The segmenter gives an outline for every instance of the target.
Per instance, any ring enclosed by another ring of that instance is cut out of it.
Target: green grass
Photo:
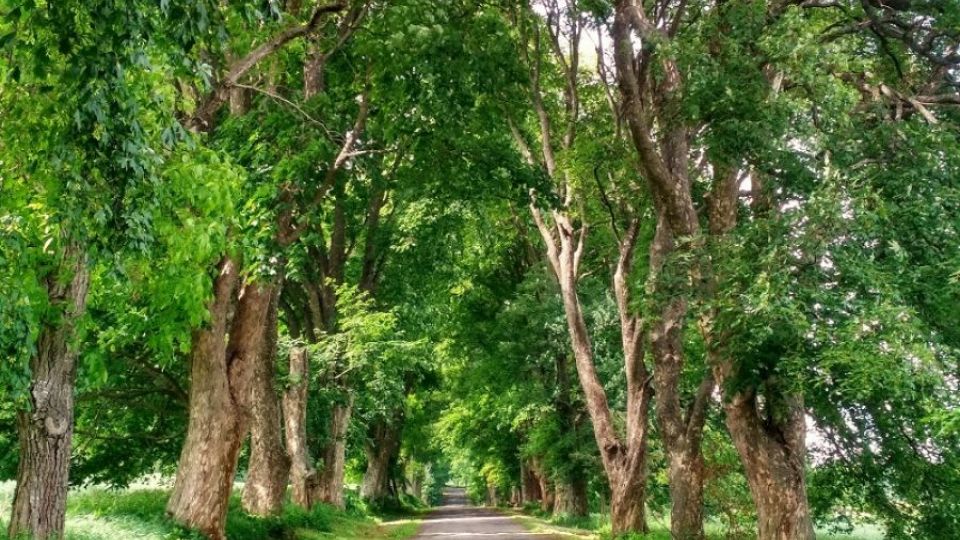
[[[609,539],[609,524],[604,516],[595,513],[585,517],[554,516],[545,516],[534,510],[534,513],[516,514],[515,518],[526,528],[532,532],[550,533],[562,538],[599,539]],[[836,534],[824,529],[817,530],[817,537],[822,540],[883,540],[884,534],[881,528],[866,523],[855,527],[850,534]],[[630,540],[671,540],[669,529],[669,516],[651,516],[648,522],[651,529],[650,533],[643,535],[631,535]],[[729,537],[718,522],[706,523],[707,537],[711,540],[723,540]]]
[[[309,512],[290,505],[277,517],[261,518],[247,514],[240,508],[239,495],[235,494],[231,500],[226,527],[227,536],[232,540],[276,539],[336,539],[349,540],[372,539],[404,539],[414,535],[419,527],[419,520],[414,516],[401,516],[401,510],[393,508],[389,515],[355,507],[345,512],[321,504]],[[117,539],[168,540],[201,538],[198,535],[179,526],[165,516],[165,507],[169,492],[163,489],[139,488],[124,490],[90,488],[71,492],[68,501],[66,532],[66,540],[112,540]],[[13,483],[0,483],[0,525],[5,530],[12,500]]]

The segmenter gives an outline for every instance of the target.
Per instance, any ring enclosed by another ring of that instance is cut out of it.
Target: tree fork
[[[264,345],[266,322],[272,294],[269,287],[246,284],[238,296],[239,280],[237,263],[228,257],[224,257],[218,267],[220,271],[214,285],[214,297],[210,304],[211,321],[208,327],[195,330],[191,358],[190,410],[187,434],[178,466],[176,478],[167,509],[168,514],[178,522],[200,531],[214,540],[225,539],[225,519],[241,446],[249,427],[251,412],[250,398],[254,367]]]

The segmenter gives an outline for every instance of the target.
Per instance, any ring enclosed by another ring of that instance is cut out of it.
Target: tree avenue
[[[226,3],[209,0],[0,0],[0,522],[9,538],[398,538],[415,535],[419,510],[441,504],[444,485],[464,486],[473,504],[516,507],[553,533],[571,525],[602,538],[937,539],[960,537],[960,163],[960,3],[919,0],[244,0]]]

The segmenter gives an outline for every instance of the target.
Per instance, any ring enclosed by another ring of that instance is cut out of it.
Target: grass
[[[609,539],[609,524],[604,516],[598,514],[582,517],[561,516],[557,517],[541,515],[538,510],[532,513],[515,513],[513,517],[531,532],[551,534],[561,538],[580,539]],[[824,529],[817,531],[817,538],[824,540],[883,540],[885,536],[881,528],[866,523],[855,527],[851,534],[836,534]],[[669,528],[669,516],[651,516],[649,523],[651,530],[647,535],[634,535],[629,538],[639,540],[671,540]],[[706,524],[707,537],[711,540],[722,540],[729,537],[719,524],[714,522]]]
[[[277,539],[304,540],[335,539],[341,540],[386,539],[400,540],[413,536],[420,526],[416,514],[403,516],[398,509],[392,509],[390,513],[376,512],[363,507],[354,507],[347,511],[340,511],[327,505],[319,505],[309,512],[287,504],[280,516],[262,518],[245,513],[240,507],[239,494],[232,496],[227,518],[226,533],[231,540]],[[68,501],[66,528],[66,540],[111,540],[115,539],[168,540],[201,538],[195,533],[185,529],[166,517],[165,506],[169,493],[167,489],[141,488],[114,490],[98,488],[88,488],[71,492]],[[12,501],[13,482],[0,483],[0,527],[5,531]]]

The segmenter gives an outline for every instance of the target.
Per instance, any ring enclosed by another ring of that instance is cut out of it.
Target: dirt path
[[[492,509],[470,506],[462,488],[448,488],[444,493],[444,505],[429,514],[424,520],[419,534],[413,540],[428,540],[449,538],[459,540],[552,540],[556,538],[546,533],[535,533],[526,531],[520,523],[510,517]]]

